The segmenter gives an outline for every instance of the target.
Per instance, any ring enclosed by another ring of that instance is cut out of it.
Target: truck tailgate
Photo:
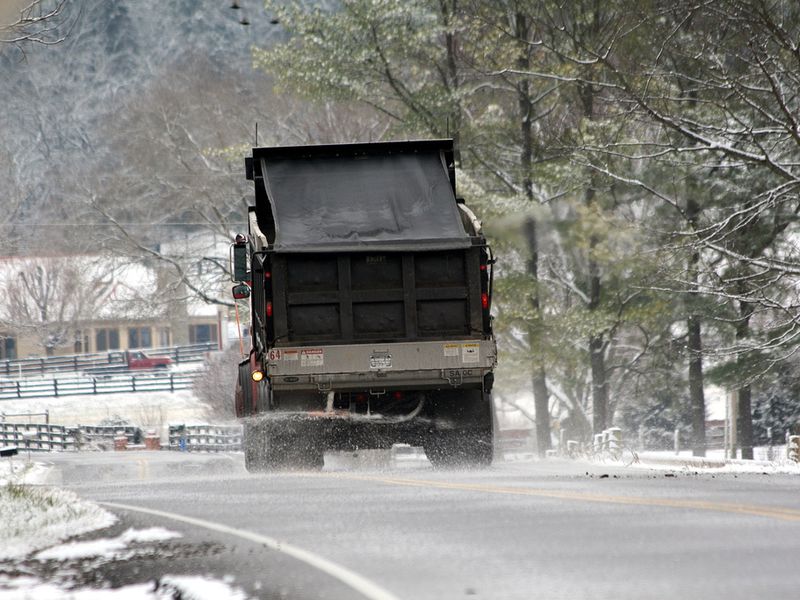
[[[322,389],[358,389],[386,386],[392,387],[417,385],[421,383],[451,385],[480,382],[496,365],[496,346],[494,340],[455,340],[445,341],[359,344],[355,345],[335,345],[274,348],[269,351],[266,371],[274,389],[292,389],[307,388],[312,385]]]

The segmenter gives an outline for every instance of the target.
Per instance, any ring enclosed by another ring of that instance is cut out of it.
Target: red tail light
[[[272,318],[273,314],[273,305],[271,301],[267,301],[266,304],[266,315],[268,318]]]
[[[489,297],[487,293],[483,292],[481,295],[481,303],[482,307],[485,311],[489,309]]]
[[[393,398],[396,400],[402,400],[403,398],[403,392],[399,391],[395,391],[393,394]]]
[[[271,272],[267,271],[266,273],[265,271],[265,279],[271,279]]]
[[[358,402],[363,402],[367,400],[367,395],[364,393],[359,393],[355,394],[355,400]]]

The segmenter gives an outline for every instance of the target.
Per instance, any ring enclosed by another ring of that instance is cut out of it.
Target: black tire
[[[280,426],[281,431],[278,437],[282,442],[282,447],[286,450],[285,463],[287,467],[297,468],[309,470],[320,470],[324,464],[324,452],[325,446],[323,440],[325,423],[319,419],[299,417],[287,418]]]
[[[243,443],[245,463],[245,467],[248,472],[261,472],[269,470],[275,461],[274,451],[270,452],[265,429],[260,422],[245,422],[243,430]]]
[[[429,432],[424,448],[428,459],[435,468],[478,468],[491,466],[493,455],[492,430],[462,429],[448,431],[442,430]]]
[[[291,469],[320,470],[324,464],[324,450],[313,430],[308,424],[290,418],[277,419],[263,418],[252,419],[244,424],[243,440],[245,467],[249,472],[261,472]]]
[[[493,440],[494,417],[491,394],[478,390],[464,390],[451,392],[433,400],[433,414],[434,424],[442,424],[441,428],[435,426],[428,431],[423,445],[427,456],[433,466],[438,468],[461,467],[477,468],[490,466],[494,455]]]

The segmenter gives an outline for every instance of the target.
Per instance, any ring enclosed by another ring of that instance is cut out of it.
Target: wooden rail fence
[[[196,374],[191,372],[177,372],[171,373],[149,372],[129,375],[122,374],[106,377],[78,377],[0,381],[0,401],[17,399],[82,395],[140,392],[172,392],[192,387]]]
[[[125,366],[124,351],[112,351],[102,353],[92,353],[4,360],[0,361],[0,376],[15,377],[52,372],[79,371],[94,367],[115,366]],[[217,342],[191,345],[141,349],[148,354],[154,356],[168,356],[177,364],[191,362],[199,362],[203,360],[208,352],[219,350]]]

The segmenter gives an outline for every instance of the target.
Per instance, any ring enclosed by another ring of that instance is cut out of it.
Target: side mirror
[[[251,294],[250,288],[246,283],[242,283],[232,287],[232,292],[233,296],[236,300],[249,298]]]
[[[247,264],[248,254],[247,237],[241,234],[237,234],[235,241],[232,245],[232,260],[233,266],[232,270],[233,276],[233,280],[239,282],[248,281],[248,277]]]

